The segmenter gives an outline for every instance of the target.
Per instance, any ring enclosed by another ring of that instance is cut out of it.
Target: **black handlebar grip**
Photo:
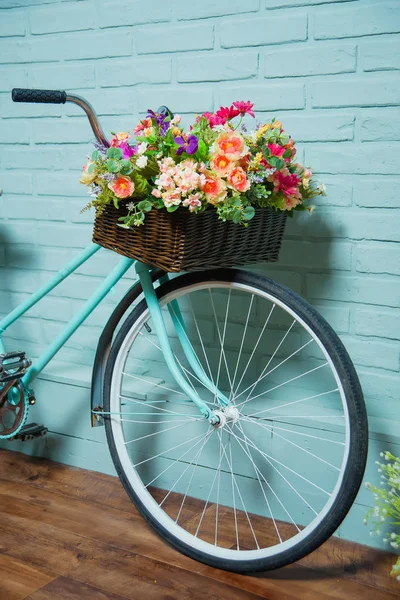
[[[14,88],[12,91],[12,99],[14,102],[35,103],[65,104],[67,96],[66,91],[48,90],[24,89],[18,88]]]

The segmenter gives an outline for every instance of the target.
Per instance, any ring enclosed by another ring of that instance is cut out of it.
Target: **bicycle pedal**
[[[10,441],[15,440],[24,441],[28,441],[46,435],[48,431],[48,429],[42,425],[38,425],[37,423],[31,423],[24,425],[21,429],[14,437],[10,438]]]
[[[0,383],[1,383],[21,378],[26,372],[33,362],[25,356],[25,352],[19,351],[14,352],[0,354]]]

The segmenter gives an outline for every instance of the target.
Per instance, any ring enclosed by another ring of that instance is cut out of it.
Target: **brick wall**
[[[5,190],[0,202],[0,312],[6,313],[90,241],[92,215],[78,212],[86,202],[85,192],[77,181],[85,155],[90,151],[91,130],[82,112],[73,106],[12,104],[10,94],[11,87],[62,88],[82,95],[94,104],[106,132],[132,127],[147,108],[165,104],[188,120],[194,112],[211,110],[237,99],[254,100],[260,120],[277,116],[298,143],[299,156],[312,166],[327,185],[328,196],[318,200],[315,214],[293,219],[288,226],[280,263],[256,269],[292,287],[317,306],[340,334],[355,363],[363,385],[371,423],[371,465],[368,478],[372,478],[378,450],[387,447],[400,454],[398,412],[399,392],[400,206],[398,193],[400,158],[400,1],[356,0],[183,0],[81,0],[0,0],[0,186]],[[111,253],[102,252],[63,284],[8,332],[7,345],[22,347],[34,356],[52,339],[117,260]],[[72,373],[75,364],[91,364],[97,338],[109,312],[133,280],[128,275],[57,356]],[[360,521],[365,510],[366,498],[354,512]],[[365,539],[358,532],[353,539]]]

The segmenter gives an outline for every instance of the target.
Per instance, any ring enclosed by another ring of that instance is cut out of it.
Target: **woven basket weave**
[[[168,272],[192,271],[223,267],[230,267],[267,261],[272,262],[277,261],[287,214],[267,208],[256,208],[254,217],[246,228],[230,221],[226,222],[219,220],[214,209],[196,215],[183,208],[172,213],[162,210],[153,210],[146,215],[145,225],[132,229],[125,229],[117,226],[118,218],[128,212],[123,209],[118,210],[112,205],[107,205],[103,213],[95,218],[93,242],[123,255],[160,268]]]

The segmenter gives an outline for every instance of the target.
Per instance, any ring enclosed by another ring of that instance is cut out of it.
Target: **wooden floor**
[[[183,600],[187,599],[230,600],[266,598],[272,600],[315,600],[336,599],[389,600],[400,597],[400,584],[388,576],[393,560],[392,555],[334,539],[297,564],[276,571],[250,576],[237,575],[210,568],[181,555],[168,546],[149,529],[129,501],[118,479],[13,452],[0,450],[0,600],[76,600],[115,600],[132,599]]]

